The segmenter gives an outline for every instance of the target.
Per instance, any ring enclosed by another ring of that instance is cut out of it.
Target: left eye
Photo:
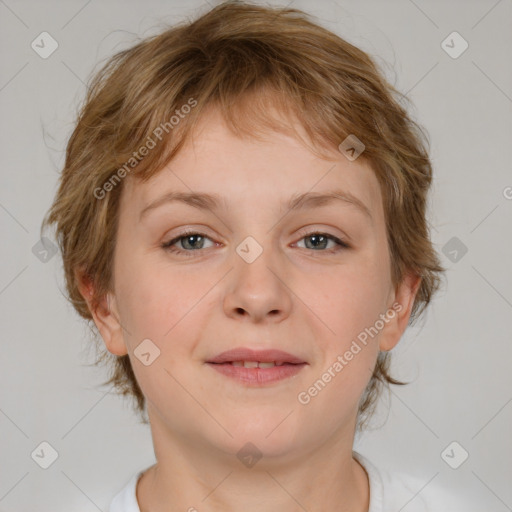
[[[328,242],[331,241],[335,243],[335,246],[326,251],[321,252],[330,252],[338,250],[342,247],[345,248],[349,248],[348,244],[336,237],[325,233],[318,233],[316,232],[305,235],[301,240],[312,240],[311,247],[307,247],[308,244],[306,242],[306,248],[315,250],[320,247],[325,249]]]

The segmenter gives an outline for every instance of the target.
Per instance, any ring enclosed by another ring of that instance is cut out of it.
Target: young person
[[[423,484],[403,475],[390,475],[353,450],[354,435],[368,420],[383,386],[396,382],[389,373],[389,352],[399,341],[406,328],[425,309],[439,285],[442,268],[430,240],[426,218],[426,202],[433,175],[423,132],[400,104],[401,95],[385,79],[367,54],[312,21],[297,9],[264,7],[240,2],[225,2],[195,19],[173,27],[115,55],[94,78],[70,141],[57,195],[43,225],[56,224],[69,296],[79,315],[95,324],[106,348],[99,359],[112,365],[111,380],[119,392],[134,397],[137,411],[150,423],[157,464],[137,473],[112,502],[110,512],[211,511],[271,511],[376,512],[440,510],[449,502],[448,492],[431,504],[420,491]]]

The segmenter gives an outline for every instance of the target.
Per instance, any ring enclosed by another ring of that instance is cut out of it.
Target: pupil
[[[313,242],[313,247],[318,247],[318,243],[322,243],[322,241],[318,239],[323,239],[323,241],[325,241],[325,237],[322,235],[312,235],[309,237],[307,237],[311,240],[315,240],[318,242]]]
[[[184,239],[186,244],[189,244],[193,247],[191,248],[195,248],[193,241],[191,244],[191,240],[192,240],[195,238],[201,238],[201,236],[199,235],[190,235]]]

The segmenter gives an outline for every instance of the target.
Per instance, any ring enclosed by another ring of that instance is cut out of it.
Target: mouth
[[[308,363],[299,357],[279,350],[254,350],[243,348],[237,348],[218,355],[212,359],[206,361],[207,365],[211,367],[221,374],[237,381],[242,384],[253,386],[260,386],[274,383],[293,376],[297,375]]]
[[[255,350],[242,347],[223,352],[205,362],[216,364],[231,363],[239,366],[247,364],[251,366],[245,366],[253,368],[255,364],[272,363],[277,366],[284,364],[307,364],[307,362],[298,356],[277,349],[259,350]]]
[[[294,365],[299,363],[282,362],[274,361],[269,362],[255,361],[228,361],[230,362],[216,363],[211,362],[210,364],[230,365],[238,367],[253,368],[271,368],[277,366],[290,365]]]

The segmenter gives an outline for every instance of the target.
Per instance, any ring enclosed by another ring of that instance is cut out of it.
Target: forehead
[[[322,159],[312,146],[308,146],[308,138],[299,123],[293,126],[303,140],[289,134],[272,131],[261,134],[262,141],[251,137],[239,137],[231,131],[218,111],[212,110],[204,115],[174,159],[145,183],[130,175],[126,180],[122,203],[130,205],[130,210],[140,211],[167,192],[176,191],[187,193],[209,193],[221,197],[224,204],[250,205],[257,208],[279,206],[292,196],[307,192],[318,193],[341,189],[356,197],[378,216],[382,214],[382,198],[379,183],[369,163],[363,157],[351,162],[335,148]]]

